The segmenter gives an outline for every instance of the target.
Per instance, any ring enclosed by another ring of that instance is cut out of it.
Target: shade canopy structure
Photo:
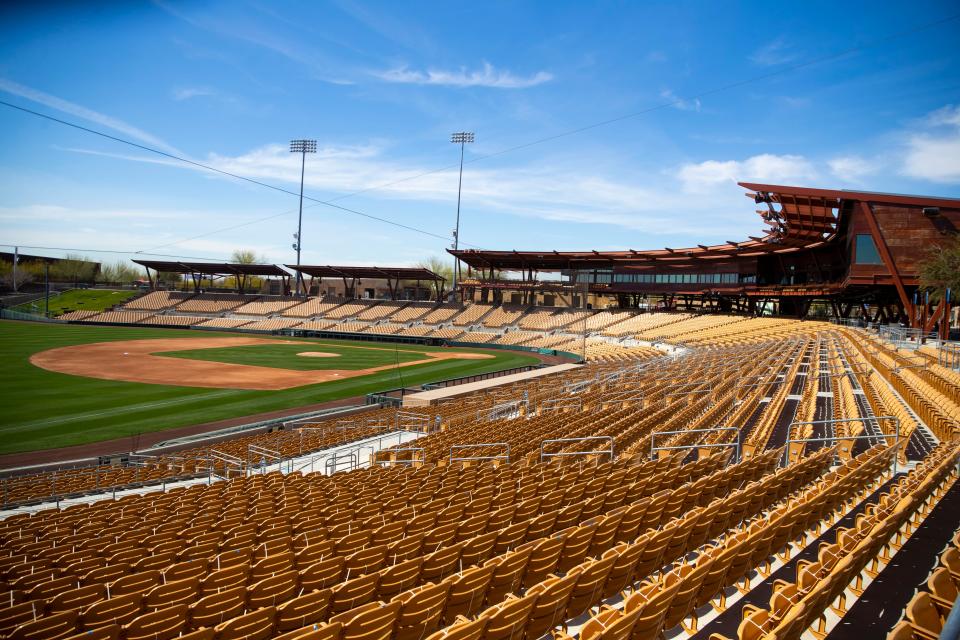
[[[391,295],[391,299],[396,299],[400,281],[432,282],[439,298],[442,283],[445,278],[427,268],[417,267],[342,266],[326,265],[284,265],[290,269],[299,272],[312,278],[342,278],[345,290],[356,293],[356,283],[364,279],[371,280],[385,280]]]
[[[202,276],[217,277],[227,277],[232,276],[237,279],[238,287],[242,293],[249,277],[280,277],[285,283],[290,276],[289,272],[273,264],[218,263],[212,262],[138,260],[132,261],[146,268],[151,287],[155,287],[155,281],[151,274],[151,270],[159,274],[160,272],[190,275],[193,280],[195,289],[199,289],[199,281]]]
[[[426,268],[412,267],[342,266],[322,265],[284,265],[290,269],[296,271],[298,270],[306,275],[319,278],[328,277],[380,279],[434,281],[444,281],[443,277]]]
[[[928,249],[955,235],[960,227],[960,199],[926,196],[740,182],[765,227],[760,234],[718,244],[646,250],[627,249],[615,251],[447,250],[473,270],[461,286],[460,296],[500,297],[498,291],[518,291],[521,303],[532,303],[537,297],[526,294],[540,283],[543,291],[564,284],[588,284],[590,294],[617,296],[618,304],[639,304],[639,298],[650,294],[665,297],[670,305],[675,297],[719,300],[722,309],[750,297],[774,300],[793,299],[784,306],[802,317],[813,299],[844,305],[844,309],[886,306],[891,315],[910,322],[912,326],[929,326],[915,310],[914,298],[919,284],[919,265]],[[522,274],[519,279],[501,277],[501,272]],[[560,281],[540,275],[560,272]]]

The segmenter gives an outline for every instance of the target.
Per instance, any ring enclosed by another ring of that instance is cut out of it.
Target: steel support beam
[[[901,277],[885,239],[880,229],[872,208],[869,203],[860,201],[859,205],[870,229],[875,244],[886,267],[894,282],[901,302],[912,327],[918,326],[914,308],[908,296]]]

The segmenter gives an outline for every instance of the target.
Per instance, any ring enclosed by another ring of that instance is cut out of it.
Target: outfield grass
[[[50,298],[49,307],[50,315],[57,316],[75,310],[81,310],[102,311],[115,305],[122,303],[141,292],[134,290],[73,289],[72,289]],[[13,310],[29,313],[42,314],[45,307],[43,298],[32,302],[12,307]]]
[[[208,338],[216,336],[236,336],[236,333],[155,329],[132,327],[108,327],[0,321],[0,454],[53,448],[130,436],[132,449],[138,434],[281,409],[285,409],[404,386],[534,364],[537,359],[518,352],[477,349],[495,358],[478,360],[449,359],[347,379],[279,391],[257,391],[166,386],[93,379],[48,371],[29,364],[31,354],[51,348],[95,342],[156,338]],[[423,352],[438,349],[417,345],[332,341],[335,346],[383,346],[403,357],[419,358]],[[317,351],[330,351],[330,340],[317,340]]]
[[[297,370],[358,370],[425,359],[427,352],[436,350],[425,348],[419,351],[394,349],[392,344],[374,344],[364,343],[363,346],[343,344],[338,341],[320,343],[315,346],[300,344],[252,345],[223,348],[210,348],[165,352],[157,355],[199,360]],[[314,351],[337,354],[337,357],[322,358],[306,357],[296,355],[306,351]]]

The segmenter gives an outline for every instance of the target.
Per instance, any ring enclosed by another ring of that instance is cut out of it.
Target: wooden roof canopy
[[[367,279],[438,281],[446,280],[443,277],[426,268],[390,267],[378,267],[374,266],[366,267],[319,265],[284,265],[290,269],[312,277],[333,277]]]
[[[169,261],[138,260],[131,260],[136,264],[161,272],[188,274],[247,276],[271,276],[290,277],[288,272],[273,264],[255,264],[221,263]]]
[[[717,245],[698,245],[693,248],[648,250],[559,252],[555,251],[525,251],[447,250],[472,267],[511,270],[532,269],[546,271],[574,269],[651,266],[681,268],[771,254],[789,253],[817,247],[832,240],[836,234],[844,201],[860,201],[919,206],[960,207],[960,199],[956,199],[809,188],[741,182],[740,186],[748,190],[746,194],[760,207],[757,211],[767,226],[764,235],[739,242],[731,241]]]

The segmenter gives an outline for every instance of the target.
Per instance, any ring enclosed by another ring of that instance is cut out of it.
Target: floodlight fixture
[[[464,148],[466,143],[473,143],[475,140],[475,133],[462,131],[451,134],[451,143],[457,144],[461,145],[460,165],[458,187],[458,193],[456,217],[456,223],[453,233],[453,248],[455,252],[458,250],[459,238],[460,207],[461,201]],[[459,279],[459,259],[455,254],[454,261],[454,267],[452,292],[455,298]]]
[[[293,247],[296,251],[296,263],[297,267],[296,282],[296,295],[300,296],[303,283],[303,278],[302,274],[299,270],[300,264],[302,241],[302,220],[303,198],[305,167],[305,157],[307,153],[316,153],[317,149],[317,144],[316,140],[303,139],[295,139],[290,142],[290,153],[300,153],[302,157],[300,198],[298,220],[298,228],[295,236],[297,240]]]

